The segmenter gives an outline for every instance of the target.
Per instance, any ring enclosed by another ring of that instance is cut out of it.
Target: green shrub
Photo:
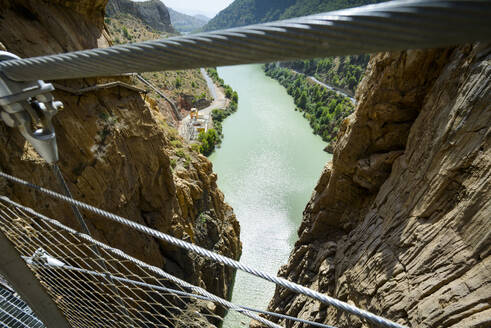
[[[126,27],[124,25],[122,28],[122,32],[124,37],[129,40],[131,39],[131,37]]]
[[[191,149],[197,153],[200,153],[200,145],[196,143],[192,143],[194,144],[191,144]]]
[[[185,153],[184,149],[180,148],[181,149],[178,149],[175,151],[175,155],[181,158],[185,158],[186,157],[186,153]]]
[[[215,129],[211,129],[206,132],[200,132],[198,136],[198,139],[201,144],[200,147],[200,151],[203,155],[208,156],[214,151],[215,147],[219,140],[219,136]]]
[[[175,140],[171,140],[170,143],[171,144],[173,148],[181,148],[183,145],[181,141],[177,139]]]
[[[354,111],[354,107],[349,98],[340,95],[333,91],[323,88],[318,85],[307,80],[306,76],[302,74],[297,74],[289,69],[278,67],[274,64],[266,64],[264,67],[267,75],[277,80],[286,88],[288,93],[293,97],[296,105],[296,110],[302,111],[304,116],[309,122],[315,134],[320,135],[324,141],[330,142],[336,140],[339,126],[344,119]]]

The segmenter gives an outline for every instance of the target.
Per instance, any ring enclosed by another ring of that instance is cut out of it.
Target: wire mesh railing
[[[223,319],[211,311],[210,301],[189,296],[189,292],[174,282],[160,276],[128,258],[124,258],[111,251],[109,247],[101,247],[82,238],[80,234],[60,224],[56,225],[54,221],[34,215],[2,199],[0,203],[0,230],[10,240],[73,327],[197,327],[213,327]],[[94,246],[99,247],[100,253],[94,252]]]
[[[383,317],[362,309],[356,306],[319,292],[296,283],[263,271],[252,266],[237,261],[222,255],[156,230],[127,219],[112,213],[57,193],[53,191],[39,186],[0,171],[0,176],[12,182],[32,189],[42,193],[54,199],[60,200],[64,202],[82,209],[99,215],[116,223],[124,225],[132,229],[161,240],[170,244],[225,265],[234,269],[237,269],[290,290],[296,293],[304,295],[328,305],[357,316],[363,319],[384,327],[403,328],[404,326]],[[245,308],[238,306],[219,298],[202,289],[196,289],[202,295],[208,297],[212,300],[265,324],[270,327],[279,327],[279,326],[261,317],[255,315]],[[194,286],[188,284],[183,286],[194,288]],[[0,199],[7,200],[4,196]],[[176,278],[166,275],[172,279]]]

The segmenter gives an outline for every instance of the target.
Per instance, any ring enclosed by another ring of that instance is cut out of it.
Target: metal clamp
[[[40,80],[36,81],[23,82],[13,81],[0,71],[0,118],[8,127],[16,127],[25,138],[35,149],[44,160],[51,164],[58,161],[58,152],[55,131],[52,122],[53,117],[64,105],[59,101],[55,101],[51,93],[54,89],[53,85]],[[20,59],[18,56],[8,52],[0,51],[0,62],[5,60]]]
[[[23,257],[27,264],[32,265],[38,265],[56,267],[62,267],[66,264],[52,256],[46,251],[42,248],[40,247],[35,251],[31,257]]]

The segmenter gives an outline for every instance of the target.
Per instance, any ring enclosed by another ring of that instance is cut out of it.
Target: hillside
[[[302,223],[298,230],[299,238],[287,264],[279,270],[280,276],[397,321],[409,327],[471,328],[490,327],[489,287],[491,282],[490,195],[491,150],[489,134],[491,123],[491,44],[475,44],[446,49],[418,50],[372,55],[366,74],[357,91],[357,109],[342,123],[332,162],[327,163],[310,201],[304,211]],[[269,310],[343,328],[372,327],[355,317],[278,287],[269,305]]]
[[[155,72],[142,73],[141,75],[171,99],[183,114],[192,107],[203,108],[207,106],[211,103],[211,96],[205,81],[201,74],[199,69],[192,69],[188,70]],[[150,40],[170,36],[173,34],[158,32],[138,18],[129,14],[121,13],[113,13],[112,17],[106,17],[104,21],[113,43],[120,44]],[[153,90],[150,94],[157,103],[166,102],[158,95]],[[135,83],[138,87],[147,88],[141,81],[134,79],[133,83]],[[177,117],[170,121],[177,126]]]
[[[177,31],[182,32],[188,33],[197,31],[201,29],[210,19],[202,15],[198,15],[192,16],[181,13],[171,8],[168,8],[172,25]]]
[[[345,8],[354,7],[366,4],[381,2],[380,0],[331,0],[327,1],[321,0],[271,0],[267,1],[257,0],[236,0],[206,24],[202,30],[209,31],[228,28],[283,19],[302,16]]]
[[[367,53],[363,55],[358,55],[339,57],[334,57],[320,58],[305,60],[300,60],[280,63],[280,66],[288,68],[309,76],[313,76],[322,82],[340,89],[351,96],[354,96],[357,87],[363,76],[370,57]]]
[[[158,32],[176,32],[172,26],[168,9],[161,0],[150,0],[142,2],[134,2],[130,0],[108,0],[106,8],[106,17],[113,17],[122,14],[129,14],[140,19],[142,21]]]
[[[314,133],[320,135],[324,141],[330,142],[325,151],[332,152],[336,141],[340,123],[353,111],[353,107],[348,98],[344,100],[332,93],[307,81],[307,76],[312,76],[324,83],[342,90],[348,95],[353,96],[357,87],[363,77],[370,55],[360,55],[356,56],[334,57],[292,61],[265,65],[267,75],[278,80],[294,98],[297,106],[309,121]],[[340,0],[332,1],[310,0],[282,0],[270,1],[236,0],[207,24],[203,29],[212,30],[251,24],[312,14],[380,2],[380,0]]]

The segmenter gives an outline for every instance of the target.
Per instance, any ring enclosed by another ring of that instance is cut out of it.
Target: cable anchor
[[[53,117],[63,106],[62,102],[55,100],[51,93],[54,89],[53,85],[42,80],[25,82],[13,81],[0,70],[0,118],[7,126],[18,129],[23,136],[35,149],[42,158],[51,165],[59,160],[55,131],[52,122]],[[8,60],[21,59],[17,56],[8,52],[0,51],[0,62]]]

